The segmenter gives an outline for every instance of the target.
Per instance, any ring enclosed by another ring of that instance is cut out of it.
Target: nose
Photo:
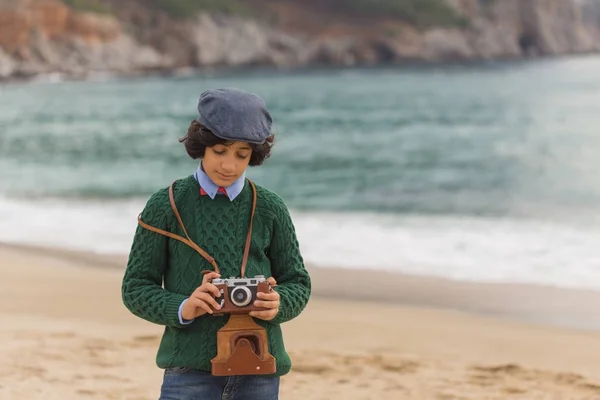
[[[234,171],[235,169],[235,160],[231,157],[227,157],[222,161],[221,166],[222,170],[226,173],[230,173]]]

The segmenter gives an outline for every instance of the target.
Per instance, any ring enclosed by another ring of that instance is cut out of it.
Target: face
[[[229,186],[242,175],[248,166],[252,152],[250,145],[244,142],[235,141],[230,143],[222,144],[218,144],[214,146],[206,148],[204,156],[202,160],[202,165],[205,172],[212,181],[218,186],[227,187]]]

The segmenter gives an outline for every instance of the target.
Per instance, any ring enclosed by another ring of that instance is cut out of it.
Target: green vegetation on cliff
[[[442,26],[463,26],[468,21],[453,9],[443,0],[272,0],[291,3],[295,2],[303,4],[307,7],[325,8],[331,13],[397,18],[419,27]],[[249,14],[254,2],[243,0],[136,0],[137,3],[150,9],[161,10],[176,18],[183,18],[192,17],[200,11],[220,12],[230,14]],[[111,9],[110,4],[114,6],[115,2],[106,0],[62,0],[68,5],[77,10],[84,11],[107,12]],[[261,3],[266,9],[261,14],[268,14],[268,4]]]
[[[202,10],[207,11],[220,12],[230,14],[242,14],[247,12],[248,10],[241,0],[147,0],[148,3],[166,12],[171,16],[180,18],[191,17]]]
[[[110,13],[111,8],[100,0],[62,0],[64,4],[65,4],[74,10],[79,11],[83,11],[101,13]]]
[[[449,6],[442,0],[324,0],[343,12],[351,12],[372,15],[397,17],[419,27],[440,26],[461,26],[467,23],[466,19]]]
[[[247,13],[248,9],[244,4],[242,0],[143,0],[139,2],[151,9],[156,9],[161,10],[176,18],[180,18],[193,17],[197,12],[204,11],[220,12],[230,14],[238,14]],[[107,1],[103,0],[62,0],[65,4],[78,11],[85,11],[105,13],[110,11],[114,5]]]

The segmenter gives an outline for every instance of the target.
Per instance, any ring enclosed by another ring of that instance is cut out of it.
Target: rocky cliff
[[[76,13],[58,1],[31,1],[7,1],[0,4],[0,77],[26,77],[46,73],[59,72],[76,76],[85,76],[90,70],[124,72],[156,68],[162,65],[164,57],[152,47],[140,45],[129,33],[125,32],[120,22],[112,16],[89,13]]]
[[[58,0],[0,0],[0,78],[25,78],[48,73],[59,73],[80,78],[99,72],[126,74],[208,67],[263,65],[283,67],[295,67],[318,64],[348,65],[361,64],[398,63],[410,60],[440,61],[449,60],[464,60],[586,53],[600,51],[600,18],[591,17],[592,8],[585,8],[579,0],[440,0],[459,17],[456,23],[420,25],[401,14],[370,14],[340,11],[340,7],[325,7],[330,1],[244,0],[255,11],[254,16],[228,15],[201,12],[181,18],[148,6],[151,2],[139,0],[98,0],[111,12],[101,13],[75,11]],[[588,7],[594,0],[585,0]]]
[[[556,55],[595,52],[600,50],[600,38],[599,31],[600,23],[586,20],[584,16],[581,1],[575,0],[451,0],[454,6],[461,10],[471,21],[471,27],[463,33],[469,51],[464,55],[478,58],[513,57],[528,55]]]

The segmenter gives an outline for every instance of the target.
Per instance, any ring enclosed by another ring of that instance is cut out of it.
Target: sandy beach
[[[600,315],[600,293],[510,285],[475,284],[346,270],[310,268],[314,284],[314,297],[301,317],[284,325],[287,347],[293,359],[293,371],[282,379],[282,399],[539,399],[600,399],[600,334],[594,330]],[[0,311],[2,322],[0,334],[0,399],[157,399],[163,373],[153,363],[162,328],[132,316],[121,303],[120,288],[124,258],[11,246],[0,246]]]

